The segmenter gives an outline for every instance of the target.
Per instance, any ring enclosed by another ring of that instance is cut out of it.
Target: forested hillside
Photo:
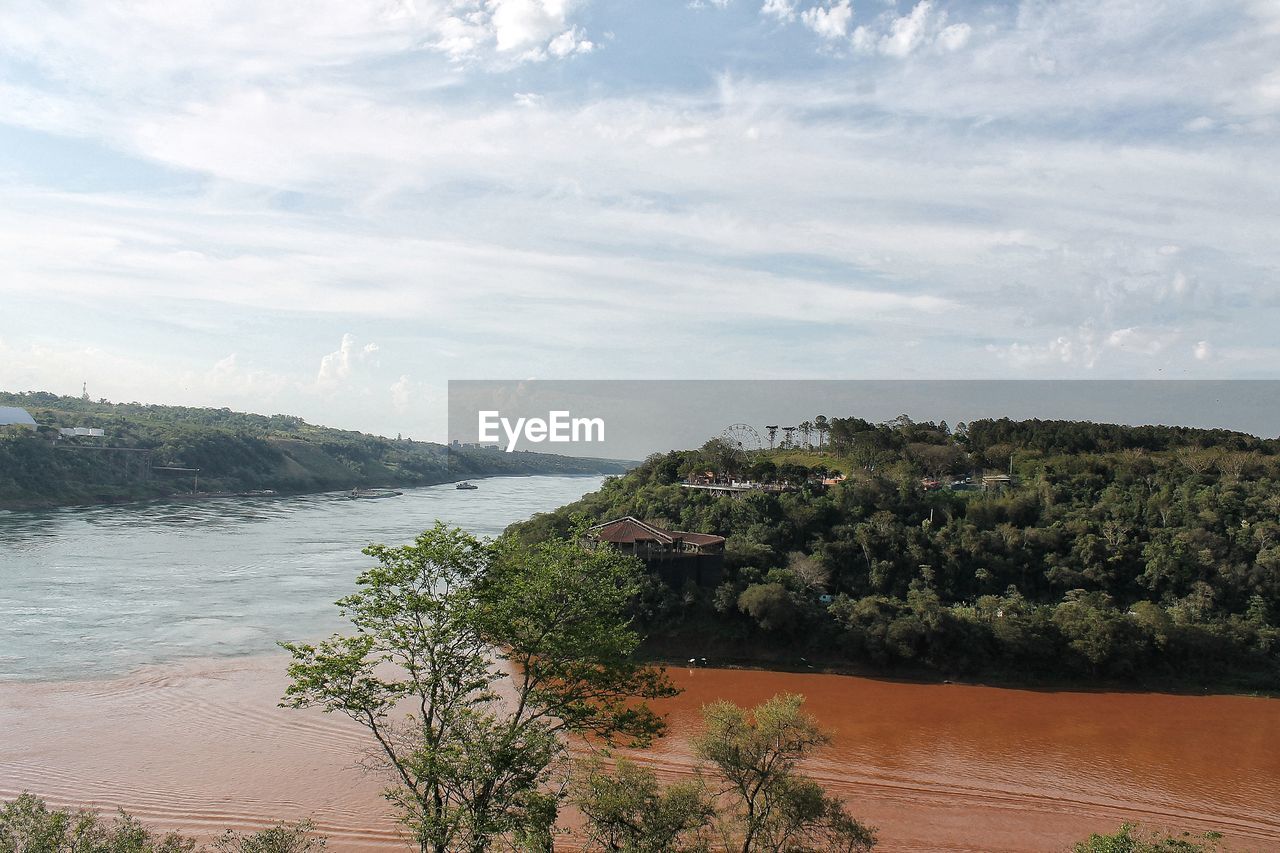
[[[42,427],[38,432],[16,428],[0,429],[0,508],[111,501],[166,496],[199,490],[206,493],[269,490],[285,493],[344,489],[360,486],[421,485],[488,476],[538,474],[592,474],[621,472],[624,464],[543,454],[450,449],[434,443],[388,438],[312,425],[295,416],[267,416],[216,409],[96,402],[44,393],[0,394],[0,405],[25,407]],[[105,436],[53,440],[58,427],[102,428]]]
[[[1135,680],[1156,684],[1229,685],[1272,690],[1280,683],[1280,611],[1280,442],[1232,432],[1065,422],[988,420],[956,427],[901,419],[885,424],[837,418],[827,423],[822,447],[741,453],[716,440],[697,450],[656,456],[580,501],[516,527],[529,539],[569,528],[575,515],[594,521],[630,514],[673,528],[728,536],[725,580],[716,588],[657,589],[644,606],[657,647],[677,652],[795,661],[800,657],[900,673],[928,669],[944,674],[987,674],[1019,678]],[[691,473],[793,483],[796,491],[721,498],[679,485]],[[1013,470],[1012,485],[983,490],[980,476]],[[823,487],[820,473],[846,471],[847,480]]]

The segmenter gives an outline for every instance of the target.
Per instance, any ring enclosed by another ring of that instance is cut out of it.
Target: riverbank
[[[1280,699],[1280,688],[1266,689],[1229,679],[1192,684],[1180,680],[1149,678],[1083,680],[1015,672],[991,672],[980,674],[948,674],[921,667],[899,667],[889,672],[872,666],[819,655],[803,656],[783,651],[768,643],[739,640],[728,642],[707,641],[714,633],[685,632],[659,638],[647,637],[640,652],[649,661],[671,667],[704,666],[741,671],[808,673],[848,676],[913,684],[950,684],[1018,690],[1114,693],[1119,692],[1157,693],[1182,696],[1226,695],[1253,698]]]
[[[0,404],[24,407],[37,420],[37,430],[0,431],[0,510],[103,505],[140,500],[167,499],[193,492],[240,494],[270,490],[286,496],[375,487],[418,487],[493,476],[599,476],[624,472],[632,464],[624,461],[568,457],[547,453],[506,453],[494,448],[451,446],[399,437],[393,438],[319,426],[287,415],[268,416],[217,409],[96,402],[44,393],[8,394],[0,390]],[[61,430],[71,428],[97,430],[96,435],[66,436]]]
[[[720,698],[750,705],[781,691],[805,694],[808,707],[833,734],[833,745],[805,768],[880,830],[881,850],[893,853],[932,851],[1062,851],[1074,840],[1129,820],[1171,829],[1224,831],[1230,850],[1280,851],[1280,757],[1269,747],[1280,724],[1280,704],[1238,697],[1197,697],[1115,693],[1042,693],[960,685],[917,684],[824,674],[683,668],[669,670],[682,695],[657,704],[670,721],[670,735],[635,757],[669,779],[689,776],[694,764],[688,744],[702,705]],[[312,818],[336,850],[366,853],[403,849],[381,793],[383,778],[363,768],[367,745],[359,730],[343,717],[276,707],[285,684],[285,656],[274,654],[143,667],[121,678],[0,684],[0,797],[28,790],[60,805],[123,806],[151,824],[211,836],[225,828],[258,829],[277,819]],[[558,849],[575,850],[573,838],[564,838]]]
[[[152,492],[144,490],[122,494],[106,493],[86,499],[52,497],[26,500],[0,500],[0,511],[25,512],[80,507],[124,506],[151,503],[173,503],[196,502],[229,498],[245,498],[266,500],[349,492],[352,488],[374,489],[415,488],[449,484],[465,480],[483,480],[501,477],[524,477],[561,476],[591,478],[602,476],[606,472],[588,471],[566,473],[531,471],[526,472],[453,475],[406,482],[393,481],[353,483],[335,486],[212,492]]]

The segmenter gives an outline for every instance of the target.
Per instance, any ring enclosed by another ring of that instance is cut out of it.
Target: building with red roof
[[[670,586],[677,587],[691,579],[700,584],[718,583],[722,570],[725,538],[717,535],[682,531],[670,531],[631,516],[626,516],[590,527],[587,532],[596,542],[607,544],[624,553],[641,559],[651,571],[660,575]]]

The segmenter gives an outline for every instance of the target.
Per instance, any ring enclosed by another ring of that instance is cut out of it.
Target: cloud
[[[797,17],[795,0],[765,0],[760,11],[761,16],[772,17],[780,21],[787,22],[794,21]]]
[[[952,52],[960,49],[967,45],[972,33],[970,25],[963,23],[948,25],[941,30],[936,38],[936,43],[941,50],[948,52]]]
[[[1194,358],[1198,361],[1209,361],[1213,356],[1213,349],[1210,343],[1204,340],[1199,340],[1194,346],[1192,350]]]
[[[930,21],[932,6],[931,0],[921,0],[908,14],[894,19],[887,34],[882,37],[879,43],[880,52],[900,59],[909,55],[923,42]]]
[[[396,411],[402,413],[406,411],[412,401],[414,390],[414,384],[408,375],[402,375],[389,387],[392,405]]]
[[[92,348],[115,373],[91,373],[91,391],[128,398],[225,400],[238,394],[353,424],[393,407],[396,377],[412,376],[410,417],[425,417],[421,400],[449,374],[527,375],[532,352],[538,375],[739,375],[744,363],[762,375],[1002,374],[1146,376],[1176,367],[1254,375],[1273,369],[1280,189],[1276,104],[1268,95],[1278,45],[1248,6],[1134,1],[1123,15],[1082,1],[967,8],[968,22],[946,20],[943,6],[863,4],[830,41],[810,30],[847,4],[763,2],[754,26],[681,40],[650,36],[583,4],[536,4],[511,17],[501,52],[491,4],[418,2],[410,11],[317,1],[307,22],[288,4],[266,10],[219,0],[200,9],[245,20],[202,30],[168,5],[136,2],[128,27],[101,11],[126,7],[105,2],[0,6],[5,60],[0,58],[0,119],[49,161],[25,170],[19,157],[0,180],[0,334],[8,341],[0,382],[46,380],[77,392]],[[616,23],[620,50],[594,50],[590,75],[565,75],[552,58]],[[315,342],[337,340],[346,328],[383,345],[371,353],[352,334],[317,366]],[[636,293],[664,308],[661,326],[635,323]],[[1195,357],[1197,341],[1217,341],[1211,361]],[[768,63],[742,63],[742,49],[763,50]],[[685,356],[689,339],[703,347],[695,364]],[[312,37],[297,45],[284,36],[290,28]],[[721,67],[713,79],[681,69]],[[797,24],[783,39],[773,21]]]
[[[803,11],[800,16],[802,23],[821,37],[828,40],[842,39],[846,37],[853,15],[853,11],[849,0],[840,0],[832,5],[812,7]]]
[[[1089,373],[1103,367],[1120,368],[1120,376],[1142,364],[1162,366],[1171,347],[1186,338],[1181,329],[1136,326],[1113,329],[1101,335],[1092,323],[1086,323],[1068,333],[1061,334],[1043,344],[1016,342],[1003,346],[987,345],[988,353],[1020,369],[1052,365],[1062,368],[1081,368]],[[1208,357],[1208,344],[1203,340],[1190,349],[1195,360],[1202,361]],[[1140,371],[1137,375],[1151,375],[1151,371]]]
[[[1135,327],[1127,327],[1112,331],[1107,337],[1105,346],[1111,348],[1148,356],[1155,356],[1162,352],[1177,334],[1169,331],[1146,329]]]
[[[564,56],[577,51],[579,45],[587,44],[586,50],[590,50],[590,43],[583,40],[578,29],[568,26],[568,16],[574,4],[569,0],[488,0],[489,20],[493,31],[496,49],[500,52],[510,53],[540,48],[549,42],[559,45],[557,56]]]
[[[596,47],[590,40],[586,39],[583,30],[577,26],[565,31],[551,40],[547,47],[547,53],[560,59],[576,53],[589,53]]]
[[[273,399],[291,385],[290,380],[281,374],[242,365],[236,352],[217,361],[202,377],[200,384],[205,391],[219,396],[243,399]]]
[[[373,343],[366,344],[362,347],[358,346],[354,335],[347,333],[343,335],[338,349],[322,357],[316,377],[316,386],[320,388],[332,388],[341,384],[350,378],[358,367],[366,363],[374,363],[379,347]]]
[[[934,54],[956,53],[968,45],[974,33],[973,27],[965,22],[947,24],[948,12],[935,10],[932,0],[920,0],[906,15],[897,15],[890,9],[853,28],[853,10],[850,0],[827,0],[798,12],[795,0],[766,0],[760,13],[784,23],[799,21],[822,39],[827,49],[838,43],[852,49],[852,56],[865,56],[879,55],[901,60],[913,55],[930,45]]]
[[[185,364],[181,357],[161,361],[149,354],[135,354],[120,346],[107,347],[73,342],[18,345],[0,339],[0,388],[7,390],[45,390],[78,396],[83,383],[93,397],[124,401],[136,400],[220,407],[233,405],[260,410],[301,386],[289,377],[269,370],[243,365],[235,352],[209,365]]]
[[[434,53],[453,60],[506,65],[517,62],[588,51],[591,43],[571,18],[586,0],[423,0],[363,3],[338,0],[281,0],[267,6],[247,0],[210,0],[195,6],[166,3],[159,0],[69,0],[54,7],[34,0],[15,0],[0,7],[0,27],[8,51],[61,78],[93,90],[156,95],[216,90],[247,82],[260,84],[295,76],[318,80],[347,80],[378,57],[393,54],[422,59]],[[559,53],[547,49],[557,39]]]

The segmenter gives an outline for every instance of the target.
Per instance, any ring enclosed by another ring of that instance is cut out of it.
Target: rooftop
[[[25,426],[36,427],[37,423],[27,410],[17,407],[0,407],[0,426],[9,425],[21,425]]]
[[[724,542],[724,538],[716,535],[681,531],[668,531],[631,516],[625,516],[589,528],[589,532],[593,534],[598,540],[620,545],[641,542],[655,542],[670,546],[679,540],[691,545],[704,546]]]

